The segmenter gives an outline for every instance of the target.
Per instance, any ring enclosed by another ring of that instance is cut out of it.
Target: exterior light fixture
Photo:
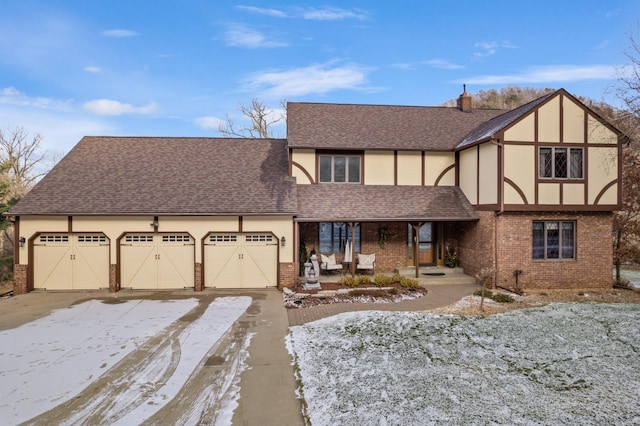
[[[158,221],[155,221],[151,223],[151,226],[155,228],[157,228],[159,225]]]
[[[21,236],[18,241],[20,247],[24,247],[26,241],[25,237]]]
[[[280,240],[281,246],[284,247],[285,247],[286,241],[286,239],[283,235]]]

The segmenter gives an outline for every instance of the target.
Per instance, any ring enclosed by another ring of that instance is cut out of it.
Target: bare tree
[[[22,126],[11,130],[0,129],[0,230],[4,239],[9,242],[8,246],[0,244],[3,248],[1,255],[12,254],[13,240],[12,224],[1,214],[7,211],[26,194],[37,181],[48,171],[49,160],[56,161],[41,149],[42,136],[38,133],[31,135]],[[0,279],[6,276],[5,271],[0,263]]]
[[[47,173],[44,163],[47,161],[47,155],[41,151],[41,146],[42,136],[38,133],[31,135],[22,127],[17,127],[11,131],[5,131],[0,128],[0,163],[5,164],[8,168],[5,172],[7,178],[12,181],[12,190],[10,195],[13,197],[20,197],[26,194],[37,181]]]
[[[616,88],[617,97],[621,100],[624,108],[619,119],[627,124],[626,130],[635,142],[639,141],[634,137],[640,134],[640,127],[637,125],[640,120],[640,43],[637,35],[631,34],[629,37],[629,46],[625,54],[629,62],[619,69],[618,85]]]
[[[621,283],[620,269],[623,262],[636,262],[640,257],[640,154],[635,146],[632,145],[625,147],[623,155],[623,192],[622,209],[614,214],[613,235],[614,262],[616,277],[616,282]]]
[[[613,122],[625,135],[628,139],[628,145],[624,148],[623,159],[623,189],[622,210],[615,213],[614,219],[613,234],[614,263],[617,283],[620,283],[620,270],[622,262],[637,262],[640,257],[640,106],[640,45],[637,35],[631,34],[629,38],[629,46],[625,54],[628,60],[627,64],[619,69],[618,85],[615,89],[616,94],[624,107],[620,110],[613,110]]]
[[[240,105],[239,109],[245,118],[249,120],[249,123],[245,125],[235,123],[228,113],[225,124],[220,125],[218,131],[223,135],[227,137],[254,138],[273,138],[273,126],[281,122],[286,121],[286,101],[281,101],[281,110],[275,110],[270,108],[260,99],[252,98],[250,105]]]

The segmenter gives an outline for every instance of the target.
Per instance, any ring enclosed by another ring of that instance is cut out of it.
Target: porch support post
[[[297,284],[300,274],[300,268],[299,261],[300,263],[299,255],[300,239],[299,232],[300,226],[298,221],[294,221],[293,238],[293,248],[294,254],[293,252],[294,268],[294,288]]]
[[[351,232],[352,256],[352,261],[350,265],[351,273],[352,276],[355,276],[355,254],[353,250],[355,245],[354,242],[355,233],[358,227],[360,226],[358,222],[350,222],[346,224],[349,228]]]
[[[419,233],[420,229],[425,222],[412,222],[411,225],[413,229],[413,234],[412,238],[414,238],[413,245],[413,255],[415,270],[415,279],[419,278]]]

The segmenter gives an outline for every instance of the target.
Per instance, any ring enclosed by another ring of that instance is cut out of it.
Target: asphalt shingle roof
[[[477,220],[478,214],[458,187],[450,186],[399,186],[332,184],[316,184],[314,185],[298,185],[299,209],[297,219],[303,221],[379,221],[383,220],[432,221],[444,220],[448,221]]]
[[[286,140],[155,137],[85,137],[12,209],[9,214],[73,214],[77,215],[122,214],[292,214],[297,210],[295,179],[287,176],[288,164]]]
[[[481,109],[474,109],[470,112],[464,112],[454,107],[435,107],[304,103],[303,103],[288,102],[287,137],[290,148],[340,149],[431,150],[453,150],[460,141],[472,130],[483,123],[503,113],[503,110]]]

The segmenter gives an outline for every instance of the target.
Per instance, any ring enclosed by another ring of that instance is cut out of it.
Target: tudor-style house
[[[304,103],[288,103],[287,140],[226,139],[212,138],[86,137],[8,213],[16,223],[15,293],[41,289],[107,288],[114,292],[122,288],[248,288],[293,286],[298,272],[301,246],[342,262],[347,245],[356,254],[375,255],[375,273],[385,273],[409,266],[443,266],[448,252],[455,251],[465,273],[473,275],[484,269],[492,272],[498,286],[528,289],[567,288],[601,288],[611,286],[612,248],[610,242],[613,213],[621,204],[621,133],[562,88],[511,111],[473,108],[469,94],[461,94],[457,107],[430,107]],[[344,266],[356,272],[354,262]]]

